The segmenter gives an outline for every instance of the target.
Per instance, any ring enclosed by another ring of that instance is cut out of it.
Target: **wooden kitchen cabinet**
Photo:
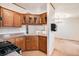
[[[38,40],[37,36],[33,36],[32,38],[31,36],[31,46],[32,50],[38,50]]]
[[[25,23],[25,24],[29,24],[29,15],[27,13],[25,16],[25,21],[24,19]]]
[[[21,27],[21,25],[27,25],[25,24],[30,25],[38,25],[47,24],[47,13],[37,14],[22,14],[8,9],[1,7],[0,8],[0,14],[2,17],[2,21],[0,21],[0,27]]]
[[[8,41],[14,44],[18,47],[21,48],[22,51],[32,51],[35,50],[33,51],[37,50],[44,51],[42,52],[47,53],[47,37],[45,36],[20,36],[22,37],[17,37],[9,39]]]
[[[33,25],[34,23],[34,16],[30,14],[27,14],[26,17],[26,24]]]
[[[26,23],[26,24],[31,25],[39,25],[40,23],[40,16],[35,14],[26,14],[26,19],[25,17]]]
[[[26,18],[25,14],[20,14],[22,23],[22,25],[25,25],[26,20],[25,22],[25,16]]]
[[[47,53],[47,37],[45,36],[26,36],[26,46],[25,44],[26,48],[26,51],[30,50],[28,51],[33,50],[40,50],[46,53]]]
[[[2,17],[2,11],[1,13],[2,9],[0,6],[0,17]],[[0,27],[2,27],[2,20],[0,18]]]
[[[16,27],[20,27],[22,25],[21,14],[14,12],[14,13],[13,17],[14,15],[13,22],[13,26]]]
[[[43,52],[47,53],[47,37],[45,36],[39,36],[39,50],[43,51]]]
[[[15,43],[17,47],[21,48],[22,51],[25,51],[25,37],[17,37],[15,42],[17,43]]]
[[[41,20],[40,18],[41,25],[42,24],[47,24],[47,13],[44,13],[40,15]]]
[[[2,25],[2,27],[21,27],[22,24],[22,20],[23,20],[22,14],[12,11],[5,8],[1,7],[0,11],[1,10],[0,13],[2,17],[2,24],[0,24],[0,26]],[[1,22],[0,23],[1,23]]]
[[[31,39],[30,41],[28,36],[26,36],[25,43],[26,41],[25,45],[26,51],[28,50],[32,50],[31,47]]]
[[[34,17],[35,16],[31,15],[29,17],[29,24],[34,24]]]
[[[38,50],[38,37],[36,36],[26,36],[26,50]]]
[[[8,41],[15,45],[16,43],[16,39],[15,38],[12,38],[7,40]]]
[[[31,25],[38,25],[47,24],[47,13],[42,13],[44,14],[26,14],[25,20],[26,24]]]
[[[13,26],[13,12],[4,8],[2,8],[2,23],[4,27],[9,27]]]
[[[34,21],[36,25],[40,25],[41,24],[40,21],[40,15],[35,15],[34,17]]]
[[[25,51],[25,37],[17,37],[9,39],[8,40],[8,41],[20,48],[21,48],[22,51]]]

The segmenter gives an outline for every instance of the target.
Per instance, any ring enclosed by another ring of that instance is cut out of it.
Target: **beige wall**
[[[66,19],[62,19],[62,22],[58,23],[57,24],[57,31],[55,37],[61,38],[74,40],[78,40],[79,42],[79,18],[70,18]]]
[[[48,55],[51,55],[52,51],[53,53],[54,45],[54,33],[55,32],[51,31],[51,23],[54,23],[54,18],[55,12],[54,14],[55,11],[50,4],[47,5],[48,17],[48,42],[47,40],[48,44],[47,47],[48,45],[48,50],[47,48],[48,52]]]

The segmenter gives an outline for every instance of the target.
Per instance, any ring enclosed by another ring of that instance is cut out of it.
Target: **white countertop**
[[[9,39],[14,37],[27,36],[34,36],[32,35],[37,36],[48,36],[44,34],[30,34],[18,33],[12,33],[10,34],[0,34],[0,41],[2,39],[6,40],[4,39]]]

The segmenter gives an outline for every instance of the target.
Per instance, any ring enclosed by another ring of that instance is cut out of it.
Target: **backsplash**
[[[26,31],[26,29],[24,25],[23,26],[19,28],[18,26],[18,28],[12,27],[8,27],[0,28],[0,34],[5,34],[18,33],[25,33]]]
[[[28,26],[29,32],[29,34],[36,34],[36,31],[46,31],[47,27],[46,25],[30,25]]]
[[[26,27],[24,24],[23,26],[19,28],[20,27],[15,28],[17,27],[8,27],[0,28],[0,34],[9,34],[18,33],[22,33],[26,34],[26,30],[27,32]],[[36,31],[46,31],[47,27],[46,25],[29,25],[28,28],[28,34],[36,34]]]
[[[27,32],[26,27],[24,24],[22,27],[18,28],[12,27],[8,27],[0,28],[0,34],[11,34],[18,33],[22,33],[26,34],[26,30]],[[29,30],[28,34],[36,34],[36,31],[46,31],[47,28],[46,27],[48,26],[44,25],[40,26],[42,25],[29,25],[28,28],[28,32]],[[5,39],[3,39],[3,35],[0,35],[0,42],[5,41]]]

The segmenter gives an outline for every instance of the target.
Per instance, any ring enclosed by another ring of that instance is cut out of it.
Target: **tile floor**
[[[79,56],[79,41],[68,40],[64,39],[55,39],[55,49],[52,55],[57,55],[57,56],[61,55],[64,56],[62,55],[71,56]]]
[[[21,54],[24,56],[46,56],[46,54],[40,51],[26,51]]]
[[[54,50],[54,51],[51,56],[66,56],[66,54],[62,52],[55,49]]]

